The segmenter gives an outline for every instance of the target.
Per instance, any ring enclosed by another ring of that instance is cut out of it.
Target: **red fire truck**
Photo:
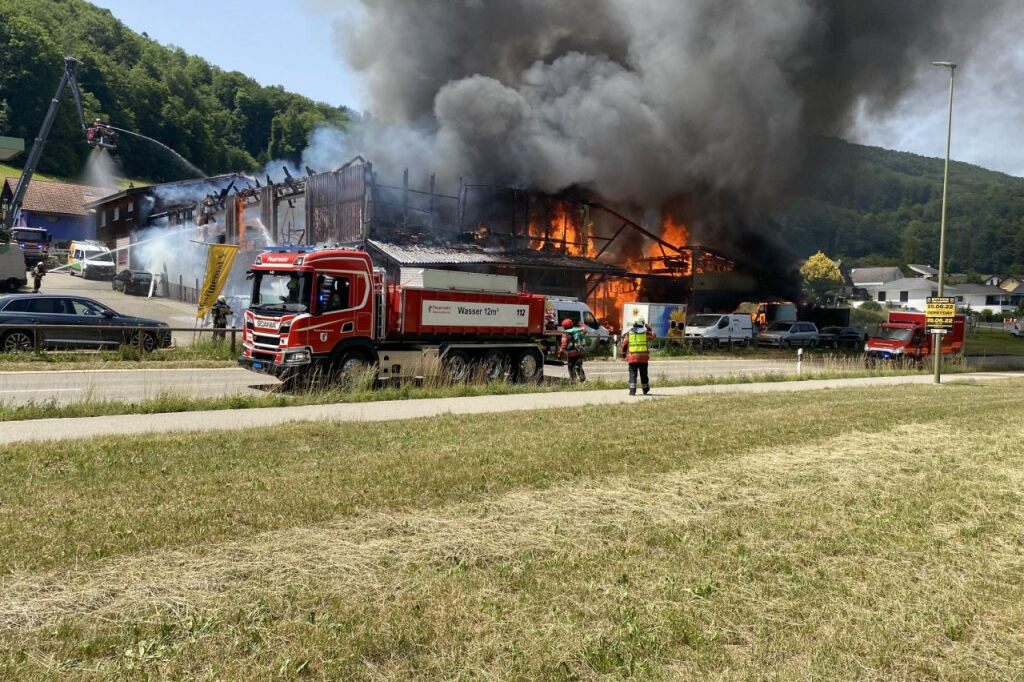
[[[917,312],[889,311],[887,322],[880,324],[878,334],[869,338],[865,348],[865,361],[868,366],[880,361],[921,364],[932,352],[932,336],[927,332],[926,325],[927,319],[925,313]],[[959,356],[963,349],[965,325],[965,317],[962,313],[954,316],[953,329],[943,335],[940,347],[942,356]]]
[[[488,380],[540,381],[544,359],[538,344],[542,337],[545,306],[544,296],[518,292],[515,278],[469,273],[426,270],[403,271],[401,281],[391,281],[363,250],[341,248],[276,247],[258,256],[251,269],[252,291],[250,306],[244,313],[243,350],[238,363],[254,371],[274,374],[287,383],[299,384],[319,374],[331,380],[373,370],[380,379],[444,376],[453,381],[466,380],[477,370]]]

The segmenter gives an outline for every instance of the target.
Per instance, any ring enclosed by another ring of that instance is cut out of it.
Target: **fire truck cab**
[[[373,343],[377,335],[373,325],[374,310],[381,302],[381,273],[374,271],[369,256],[361,251],[316,252],[310,247],[291,247],[270,250],[257,258],[251,270],[253,286],[249,309],[244,313],[243,354],[239,361],[251,369],[282,375],[294,369],[329,360],[350,370],[371,365],[378,360]]]

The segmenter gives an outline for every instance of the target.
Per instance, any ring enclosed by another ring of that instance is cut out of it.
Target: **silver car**
[[[780,348],[794,346],[801,346],[816,347],[819,342],[819,334],[815,324],[808,322],[774,322],[756,336],[756,341],[759,346],[776,347]]]

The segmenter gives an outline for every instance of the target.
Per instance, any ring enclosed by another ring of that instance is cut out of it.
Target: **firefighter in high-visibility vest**
[[[638,374],[644,396],[650,392],[650,386],[648,370],[649,356],[649,342],[657,337],[654,332],[646,323],[641,315],[635,319],[632,326],[623,336],[621,347],[629,367],[629,395],[636,395]]]

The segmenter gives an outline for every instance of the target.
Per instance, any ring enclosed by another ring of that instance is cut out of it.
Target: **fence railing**
[[[194,335],[211,334],[213,338],[229,339],[231,351],[236,353],[238,341],[242,328],[188,327],[175,327],[136,325],[49,324],[34,322],[0,324],[0,351],[9,352],[30,350],[26,347],[13,348],[8,351],[7,343],[13,334],[18,332],[30,334],[31,351],[38,354],[47,351],[88,350],[135,345],[141,353],[146,353],[146,339],[148,334],[156,342],[151,350],[158,350],[161,335],[167,333],[171,334],[170,340],[173,345],[173,333],[190,333]],[[47,338],[46,332],[51,330],[65,330],[84,332],[83,334]],[[95,338],[90,337],[96,331]]]

